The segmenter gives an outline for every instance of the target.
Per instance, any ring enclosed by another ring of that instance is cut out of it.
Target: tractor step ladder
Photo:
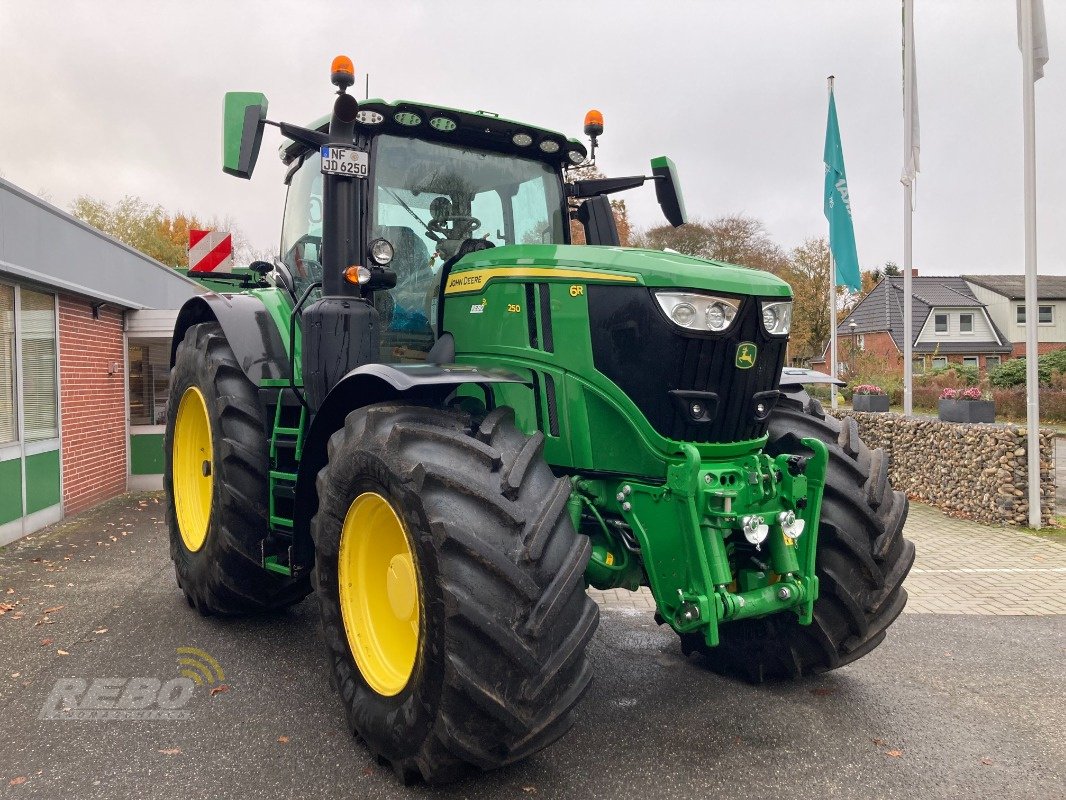
[[[295,490],[297,470],[302,452],[307,421],[307,409],[299,404],[299,419],[295,427],[283,424],[283,413],[288,407],[284,401],[285,390],[290,387],[288,380],[267,380],[262,383],[264,388],[273,387],[278,389],[269,453],[270,462],[269,479],[269,521],[271,532],[262,542],[262,566],[269,571],[289,576],[300,571],[300,565],[293,565],[293,549],[292,544],[293,522],[291,511],[295,501]]]

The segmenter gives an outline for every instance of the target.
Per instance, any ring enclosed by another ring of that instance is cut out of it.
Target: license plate
[[[366,178],[368,174],[368,153],[351,148],[324,146],[321,149],[321,173],[326,174],[333,174],[351,177]]]

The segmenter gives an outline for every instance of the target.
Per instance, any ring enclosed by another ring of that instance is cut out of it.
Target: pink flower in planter
[[[883,395],[884,393],[883,389],[879,386],[866,384],[863,384],[856,387],[853,392],[853,395]]]
[[[982,399],[982,393],[980,389],[976,387],[969,387],[961,392],[958,396],[958,399],[973,401],[978,401]]]
[[[938,399],[945,400],[945,399],[956,400],[960,398],[960,391],[949,387],[943,389]]]

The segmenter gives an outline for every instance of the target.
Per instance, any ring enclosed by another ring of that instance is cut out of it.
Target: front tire
[[[712,670],[758,683],[773,679],[789,679],[836,669],[866,655],[885,639],[887,629],[906,606],[907,594],[902,585],[916,556],[913,544],[901,536],[909,507],[906,496],[889,485],[887,456],[882,449],[871,450],[860,439],[854,418],[839,420],[826,415],[819,402],[803,393],[782,398],[770,419],[767,450],[771,455],[802,452],[801,438],[818,438],[828,445],[829,461],[819,529],[816,566],[820,587],[812,624],[804,627],[789,611],[762,618],[723,623],[718,647],[708,648],[700,635],[682,635],[682,651],[699,653]]]
[[[178,584],[190,605],[203,614],[244,614],[293,605],[311,591],[308,577],[290,578],[266,571],[261,565],[261,542],[267,533],[269,452],[262,406],[257,389],[240,367],[218,323],[201,323],[189,327],[177,349],[167,412],[164,478],[171,555]]]
[[[569,481],[555,478],[541,457],[542,433],[527,437],[515,428],[511,409],[496,409],[474,426],[466,414],[390,402],[353,411],[329,442],[327,466],[318,475],[319,510],[311,524],[316,547],[315,579],[332,676],[339,689],[351,729],[380,760],[387,761],[403,781],[448,782],[477,769],[487,770],[513,763],[554,742],[572,726],[571,712],[589,685],[592,670],[584,653],[598,623],[598,608],[584,592],[583,574],[590,552],[589,540],[574,531],[567,509]],[[408,597],[407,563],[415,577],[416,598]]]

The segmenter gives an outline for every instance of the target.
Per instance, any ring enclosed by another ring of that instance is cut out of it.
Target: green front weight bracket
[[[775,457],[759,453],[716,462],[702,462],[694,445],[681,444],[683,461],[670,466],[665,485],[649,485],[633,481],[576,480],[571,512],[576,518],[583,507],[621,515],[640,545],[640,556],[660,614],[678,633],[702,632],[709,647],[719,644],[719,623],[790,611],[804,624],[810,624],[819,587],[815,570],[818,524],[828,458],[826,444],[813,438],[801,440],[810,456],[782,455]],[[759,517],[769,523],[769,532],[760,547],[767,569],[735,575],[730,563],[731,542],[740,536],[744,519]],[[802,533],[793,538],[786,535],[784,517],[791,512],[804,523]],[[591,584],[606,588],[607,572],[601,568],[587,573]]]

